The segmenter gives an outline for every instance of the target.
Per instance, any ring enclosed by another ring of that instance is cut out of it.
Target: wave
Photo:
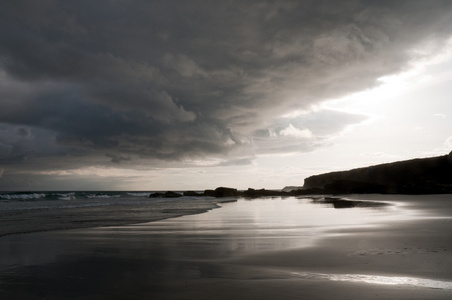
[[[0,201],[30,201],[53,200],[75,200],[77,197],[75,192],[62,192],[56,193],[50,192],[24,192],[20,193],[16,192],[14,193],[6,193],[0,194]]]
[[[52,201],[57,200],[65,200],[67,201],[85,199],[106,199],[110,198],[131,197],[148,197],[150,193],[137,193],[115,192],[75,192],[69,191],[71,192],[20,192],[0,193],[0,201],[4,202],[13,201],[39,201],[48,200]]]
[[[35,199],[46,198],[46,194],[44,193],[12,193],[8,194],[0,194],[0,199],[4,201],[7,200],[31,200]]]
[[[127,192],[127,195],[135,197],[148,197],[150,194],[150,192]]]
[[[97,193],[95,194],[85,194],[86,198],[117,198],[122,196],[118,194],[107,194],[101,193]]]
[[[75,192],[70,192],[68,193],[58,193],[56,194],[60,197],[57,199],[62,200],[74,200],[76,199]]]
[[[53,193],[49,194],[41,193],[47,197],[38,196],[41,198],[30,198],[33,197],[38,197],[37,195],[27,194],[14,194],[13,198],[11,194],[1,194],[2,198],[0,200],[0,217],[2,212],[6,212],[35,210],[39,210],[43,209],[47,210],[64,209],[70,209],[92,207],[99,207],[115,205],[141,205],[162,202],[170,202],[176,199],[153,198],[145,197],[131,196],[124,193],[125,197],[122,197],[118,194],[95,194],[91,193],[83,194],[76,193]],[[180,202],[181,198],[177,198]]]

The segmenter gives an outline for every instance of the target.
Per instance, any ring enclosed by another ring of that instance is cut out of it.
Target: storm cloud
[[[253,155],[310,151],[322,146],[327,136],[336,134],[348,126],[364,121],[366,117],[343,112],[321,111],[314,108],[325,101],[376,86],[380,77],[405,70],[413,60],[422,58],[426,53],[418,50],[428,46],[430,52],[441,49],[451,34],[452,18],[452,1],[255,1],[68,1],[47,0],[43,1],[3,1],[0,5],[0,165],[3,174],[12,169],[64,169],[95,165],[113,165],[139,169],[147,161],[160,165],[212,157],[222,160],[219,164],[251,162]],[[294,111],[305,112],[288,117]]]

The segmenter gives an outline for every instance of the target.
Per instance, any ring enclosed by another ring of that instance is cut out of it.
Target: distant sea
[[[59,191],[56,192],[52,191],[29,191],[27,192],[0,192],[0,211],[17,210],[52,209],[63,209],[106,206],[115,205],[123,205],[146,204],[154,202],[166,201],[160,198],[148,198],[153,191],[67,191],[63,192]]]
[[[68,229],[83,228],[141,223],[164,219],[189,214],[200,213],[216,207],[217,201],[212,197],[196,197],[184,196],[176,198],[148,198],[153,191],[63,191],[28,191],[26,192],[0,192],[0,237],[11,234]]]

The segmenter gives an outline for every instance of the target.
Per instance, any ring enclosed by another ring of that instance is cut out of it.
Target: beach
[[[217,203],[232,200],[228,198],[218,199],[208,197],[157,198],[157,199],[148,198],[149,193],[115,192],[89,193],[76,193],[72,192],[58,193],[24,193],[0,194],[0,237],[13,234],[95,227],[141,223],[155,221],[185,215],[201,213],[219,207]]]
[[[86,228],[71,229],[7,235],[0,237],[0,296],[5,299],[196,299],[450,299],[452,295],[452,236],[452,195],[341,195],[341,199],[371,203],[362,207],[337,208],[320,197],[239,199],[234,202],[217,204],[215,199],[180,201],[159,210],[158,219],[153,222],[123,223],[133,221],[132,213],[124,220],[117,209],[116,224],[97,225]],[[98,206],[99,211],[90,212],[91,216],[108,213]],[[170,219],[161,217],[164,212],[173,214]],[[147,214],[151,214],[153,204],[149,204]],[[39,223],[37,218],[31,218],[34,223]]]

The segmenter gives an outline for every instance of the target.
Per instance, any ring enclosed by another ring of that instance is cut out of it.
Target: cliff
[[[289,192],[299,190],[303,188],[304,187],[298,186],[286,186],[280,191],[285,192]]]
[[[402,161],[343,171],[329,173],[312,176],[305,179],[304,185],[303,189],[311,189],[315,188],[324,189],[336,193],[394,193],[417,194],[444,193],[452,193],[452,152],[447,155],[435,157]]]

